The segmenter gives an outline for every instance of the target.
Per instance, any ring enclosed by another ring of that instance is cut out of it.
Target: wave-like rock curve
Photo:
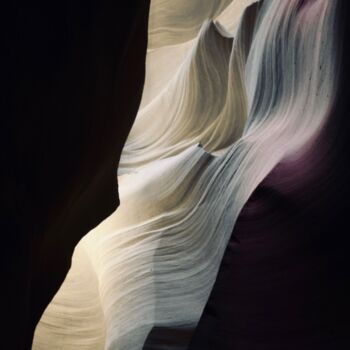
[[[77,258],[70,271],[74,277],[84,265],[94,276],[84,292],[96,295],[97,289],[105,322],[104,342],[98,338],[95,343],[108,349],[186,349],[212,290],[227,245],[238,216],[254,191],[278,163],[297,156],[319,136],[327,123],[335,100],[339,75],[337,33],[338,1],[265,1],[246,8],[233,42],[225,30],[209,21],[204,24],[189,54],[172,79],[157,96],[140,111],[123,152],[119,173],[121,206],[118,211],[83,239],[76,250],[83,250],[91,262]],[[69,338],[75,334],[60,330],[66,324],[62,320],[49,331],[48,320],[63,317],[58,308],[73,294],[70,277],[53,301],[37,330],[37,347],[49,344],[54,335],[67,338],[67,344],[74,344]],[[87,319],[86,306],[83,299],[75,301],[76,318],[90,322],[100,322],[91,318]]]

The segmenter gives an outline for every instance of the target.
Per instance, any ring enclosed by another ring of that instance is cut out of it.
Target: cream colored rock
[[[188,55],[165,89],[141,110],[124,151],[121,164],[120,189],[121,206],[115,213],[83,239],[77,248],[70,274],[43,317],[37,329],[34,349],[60,349],[72,349],[72,344],[92,345],[111,350],[141,350],[152,327],[194,327],[198,321],[214,282],[227,243],[238,215],[252,192],[265,177],[283,158],[294,155],[322,130],[333,102],[338,75],[334,41],[337,1],[315,1],[300,9],[296,0],[280,1],[265,0],[260,10],[254,5],[245,12],[234,42],[210,22],[205,23]],[[187,345],[179,340],[177,349],[185,349]],[[212,151],[220,151],[218,156],[213,156]],[[88,307],[88,298],[94,307]]]

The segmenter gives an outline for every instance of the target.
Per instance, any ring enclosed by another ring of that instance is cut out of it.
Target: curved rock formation
[[[196,36],[203,23],[206,19],[213,19],[225,9],[233,0],[209,0],[204,3],[200,0],[194,0],[190,1],[184,0],[178,0],[175,5],[172,0],[153,0],[151,6],[149,32],[149,48],[153,49],[168,45],[174,45],[182,43],[192,39]]]
[[[333,92],[334,100],[329,106],[327,120],[319,133],[297,152],[281,160],[255,190],[243,208],[234,229],[212,292],[189,349],[238,349],[251,350],[259,348],[272,350],[313,349],[321,350],[344,349],[350,346],[349,298],[350,286],[349,279],[350,265],[347,249],[349,245],[348,226],[349,171],[347,165],[349,122],[348,118],[349,102],[349,46],[347,38],[350,33],[350,28],[347,19],[350,10],[349,3],[324,1],[323,5],[336,6],[335,36],[332,42],[336,49],[333,54],[337,61],[337,67],[340,74]],[[295,2],[296,15],[310,20],[322,2]],[[321,40],[326,40],[326,35],[320,35]],[[317,66],[322,70],[323,64]]]
[[[340,171],[344,158],[340,157],[341,148],[347,150],[347,143],[342,133],[347,131],[346,80],[340,73],[345,71],[343,18],[348,8],[339,0],[296,0],[282,1],[266,0],[247,7],[232,40],[227,29],[235,26],[203,21],[203,15],[213,11],[211,1],[201,8],[197,17],[187,23],[187,33],[181,38],[163,34],[181,46],[166,47],[167,41],[158,40],[160,48],[152,47],[150,65],[171,60],[171,54],[179,53],[168,74],[148,97],[139,113],[121,156],[119,175],[121,205],[117,211],[80,241],[77,247],[70,273],[43,316],[36,330],[34,349],[75,349],[81,336],[80,347],[88,349],[132,350],[197,349],[335,349],[346,343],[348,307],[345,298],[348,287],[346,249],[346,235],[340,235],[340,244],[327,242],[333,228],[346,211],[347,192],[339,193],[338,183],[347,188],[348,171]],[[173,18],[164,24],[162,14],[164,2],[159,5],[159,30],[174,28]],[[220,8],[215,16],[229,20],[230,7]],[[81,271],[91,277],[78,282]],[[92,312],[86,300],[88,296],[95,304]],[[150,17],[157,20],[154,6]],[[324,189],[327,197],[319,198]]]

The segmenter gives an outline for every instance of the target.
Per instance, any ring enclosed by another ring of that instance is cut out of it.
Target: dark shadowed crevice
[[[116,173],[120,154],[139,107],[144,81],[149,1],[133,0],[125,4],[115,1],[85,1],[75,0],[40,3],[20,1],[4,7],[1,14],[3,45],[2,84],[4,88],[1,122],[2,202],[4,209],[1,213],[2,229],[2,244],[1,265],[3,282],[1,290],[3,329],[1,342],[4,349],[30,349],[35,327],[46,307],[57,291],[68,272],[74,247],[81,238],[115,210],[119,203]]]

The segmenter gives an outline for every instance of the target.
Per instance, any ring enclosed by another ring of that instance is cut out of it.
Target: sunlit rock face
[[[341,170],[340,149],[346,147],[340,124],[345,120],[343,72],[345,62],[343,17],[347,10],[341,1],[314,0],[266,1],[178,1],[155,0],[151,5],[146,81],[142,105],[121,156],[118,172],[120,206],[116,212],[81,240],[76,248],[71,269],[64,283],[43,316],[36,330],[33,349],[120,349],[125,350],[234,349],[336,349],[346,341],[347,327],[346,280],[347,264],[343,248],[346,244],[345,236],[339,235],[339,243],[327,245],[327,240],[345,210],[347,172]],[[340,196],[337,183],[343,184],[344,193]]]

